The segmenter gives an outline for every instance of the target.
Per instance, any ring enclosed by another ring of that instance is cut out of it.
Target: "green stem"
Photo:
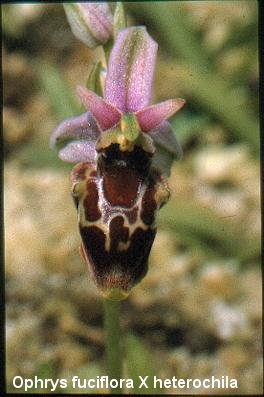
[[[109,379],[116,379],[119,381],[122,377],[122,358],[120,340],[120,301],[112,301],[104,298],[104,325],[106,336],[106,352],[108,373]],[[118,394],[122,393],[122,388],[111,388],[111,394]]]
[[[110,55],[113,45],[113,40],[109,40],[103,47],[105,56],[106,64],[108,65]]]

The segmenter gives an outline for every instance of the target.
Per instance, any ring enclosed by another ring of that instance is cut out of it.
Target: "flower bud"
[[[102,3],[65,3],[63,4],[66,14],[68,20],[74,35],[91,49],[101,44],[105,44],[108,40],[112,38],[113,32],[113,17],[108,3],[100,2]]]

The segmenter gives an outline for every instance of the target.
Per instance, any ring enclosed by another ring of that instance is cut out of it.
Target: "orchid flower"
[[[127,296],[131,288],[146,274],[149,253],[156,233],[155,219],[157,211],[169,199],[169,190],[165,176],[169,175],[172,162],[182,154],[171,126],[167,120],[185,104],[184,99],[171,99],[154,105],[150,104],[157,49],[157,44],[148,34],[145,27],[132,27],[119,31],[110,55],[105,81],[103,98],[85,87],[77,87],[77,93],[88,112],[62,122],[51,136],[51,146],[60,146],[59,155],[62,160],[77,163],[72,172],[72,193],[78,212],[79,228],[82,239],[81,252],[88,265],[94,280],[104,295],[111,299],[121,299]]]

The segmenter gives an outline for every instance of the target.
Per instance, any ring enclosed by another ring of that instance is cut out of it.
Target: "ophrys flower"
[[[103,294],[111,299],[121,299],[127,296],[132,287],[146,275],[149,254],[156,232],[155,220],[158,209],[169,199],[169,191],[165,175],[169,175],[172,161],[182,154],[171,126],[166,120],[184,105],[185,101],[181,99],[168,100],[155,105],[150,105],[151,92],[157,49],[157,44],[149,35],[144,27],[130,27],[119,32],[110,56],[105,82],[103,98],[84,87],[78,87],[77,91],[87,111],[85,114],[62,122],[54,133],[51,139],[52,145],[64,143],[65,147],[59,150],[59,155],[63,160],[77,163],[72,172],[72,193],[78,212],[79,229],[82,238],[81,251],[89,267],[94,280]]]

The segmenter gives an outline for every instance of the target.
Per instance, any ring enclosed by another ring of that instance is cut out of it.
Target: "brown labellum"
[[[84,162],[75,166],[72,172],[72,193],[78,212],[79,227],[82,240],[81,252],[87,263],[95,283],[105,296],[111,299],[123,299],[128,295],[132,287],[142,279],[148,270],[148,258],[156,233],[155,220],[157,210],[169,199],[169,192],[166,182],[159,172],[151,168],[151,155],[138,146],[131,151],[119,151],[119,144],[112,144],[106,148],[100,150],[98,154],[97,165],[92,163]]]

